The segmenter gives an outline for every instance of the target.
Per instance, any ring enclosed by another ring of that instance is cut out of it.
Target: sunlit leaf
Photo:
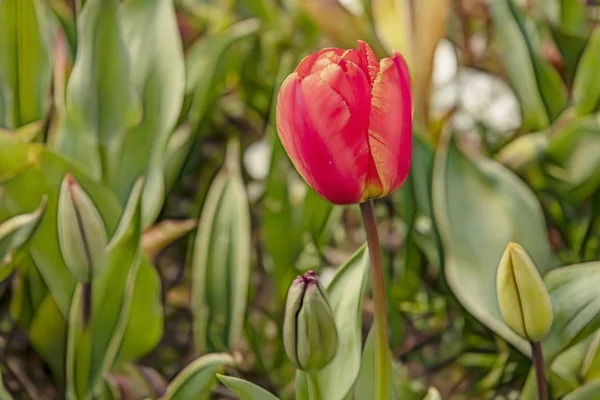
[[[429,111],[429,100],[431,96],[431,89],[434,55],[439,41],[445,37],[448,18],[452,4],[450,0],[433,0],[412,2],[408,1],[378,0],[372,2],[372,10],[374,22],[374,27],[389,49],[398,51],[406,58],[410,69],[415,97],[415,107],[417,118],[427,121]]]

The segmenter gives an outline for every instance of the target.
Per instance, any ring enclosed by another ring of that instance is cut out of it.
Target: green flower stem
[[[546,376],[545,367],[542,350],[540,342],[530,342],[531,345],[533,365],[535,370],[537,387],[537,396],[538,400],[549,400],[548,390],[548,386]]]
[[[317,376],[315,373],[312,373],[306,372],[308,387],[308,394],[309,400],[323,400],[320,393]]]
[[[375,400],[388,400],[390,369],[388,334],[388,318],[385,280],[376,220],[374,210],[374,205],[373,200],[369,200],[360,204],[363,221],[366,233],[371,263],[371,279],[374,304],[374,318],[376,339],[376,387]]]

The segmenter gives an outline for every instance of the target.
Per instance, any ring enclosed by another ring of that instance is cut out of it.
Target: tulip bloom
[[[405,61],[399,53],[378,62],[376,55],[367,43],[359,41],[359,49],[326,48],[304,58],[293,73],[284,81],[279,92],[277,107],[277,128],[282,144],[300,175],[323,197],[335,204],[351,204],[388,195],[403,184],[409,172],[412,146],[412,105],[409,72]]]

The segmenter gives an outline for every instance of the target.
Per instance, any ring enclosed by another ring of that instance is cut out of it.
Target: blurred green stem
[[[537,396],[538,400],[548,400],[548,386],[546,377],[545,368],[542,350],[540,342],[530,342],[531,346],[532,354],[532,359],[535,371],[536,376],[537,390]]]
[[[369,200],[360,204],[363,221],[366,233],[371,263],[371,276],[374,305],[374,313],[376,340],[376,387],[375,400],[388,400],[390,368],[388,337],[388,320],[385,279],[382,260],[374,208],[373,200]]]
[[[317,375],[313,373],[309,373],[307,372],[306,374],[307,376],[309,400],[324,400],[321,398],[320,391],[318,385]]]

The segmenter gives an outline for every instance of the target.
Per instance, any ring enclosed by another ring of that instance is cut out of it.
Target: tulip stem
[[[322,400],[321,395],[319,388],[317,375],[314,373],[310,373],[308,372],[306,373],[307,377],[309,400]]]
[[[374,305],[374,319],[376,339],[376,355],[375,359],[376,367],[376,387],[375,400],[387,400],[389,395],[391,368],[388,339],[388,320],[385,279],[374,208],[373,200],[369,200],[360,204],[361,212],[366,233],[371,263],[371,280]]]
[[[541,346],[540,342],[533,342],[532,340],[531,344],[532,356],[533,365],[535,370],[537,387],[537,400],[549,400],[548,391],[548,386],[546,378],[545,368],[543,355]]]

